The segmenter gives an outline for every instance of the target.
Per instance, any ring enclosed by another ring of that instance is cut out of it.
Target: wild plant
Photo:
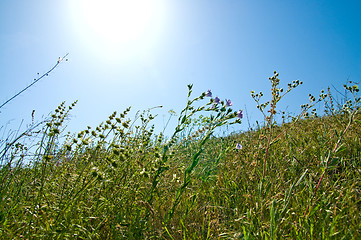
[[[263,103],[259,102],[263,96],[262,92],[259,93],[251,92],[251,96],[257,104],[257,107],[261,112],[263,114],[265,127],[264,127],[267,131],[265,154],[263,164],[263,174],[262,172],[263,179],[265,178],[267,162],[269,151],[270,146],[278,140],[289,128],[287,128],[280,133],[274,137],[274,128],[277,123],[275,119],[277,112],[277,106],[278,102],[290,92],[298,86],[303,84],[303,82],[298,80],[293,81],[292,83],[288,83],[288,87],[286,91],[279,87],[280,79],[278,78],[279,74],[275,71],[273,76],[269,78],[271,85],[271,93],[272,99]],[[305,104],[301,105],[302,111],[297,117],[293,117],[291,127],[304,116],[308,116],[308,110],[313,107],[325,98],[327,94],[326,95],[322,89],[320,96],[317,100],[313,95],[309,94],[310,103]],[[315,109],[311,111],[313,115],[316,114]]]
[[[346,133],[354,122],[356,117],[360,110],[361,106],[360,107],[361,98],[356,94],[360,91],[358,85],[349,86],[345,84],[344,89],[351,94],[353,99],[347,100],[343,105],[341,110],[341,114],[345,115],[348,119],[347,123],[345,127],[341,132],[337,134],[338,138],[333,147],[332,150],[329,150],[327,157],[321,157],[321,171],[322,173],[317,184],[316,188],[314,190],[315,194],[319,188],[324,177],[326,173],[335,169],[340,165],[342,160],[336,156],[336,154],[345,150],[345,146],[341,143]],[[307,215],[310,207],[310,201],[309,203],[305,211],[305,215]],[[330,98],[331,106],[333,101],[331,96]],[[333,113],[333,106],[330,111]],[[310,200],[312,202],[314,194]],[[355,120],[359,122],[361,121]]]
[[[0,105],[0,109],[3,107],[15,98],[24,92],[35,84],[39,81],[45,77],[49,76],[50,73],[65,59],[65,61],[69,61],[68,60],[66,57],[68,56],[68,53],[62,57],[59,57],[59,58],[54,66],[49,70],[45,73],[43,75],[39,76],[39,72],[38,74],[37,72],[38,78],[34,78],[33,82],[20,91],[16,94],[7,100],[2,104]]]
[[[241,123],[241,110],[238,112],[233,112],[231,108],[226,108],[232,106],[232,102],[229,100],[221,101],[217,96],[206,104],[195,109],[192,105],[195,101],[202,100],[205,96],[212,97],[211,92],[203,93],[201,96],[189,101],[189,98],[192,92],[192,85],[188,85],[189,90],[187,104],[186,108],[181,111],[178,121],[178,124],[172,137],[171,141],[175,138],[177,133],[183,131],[187,124],[187,119],[189,119],[195,114],[202,111],[211,112],[210,117],[208,118],[203,118],[202,124],[205,126],[197,130],[193,135],[193,139],[199,137],[199,140],[192,140],[197,142],[197,147],[195,152],[193,153],[190,165],[185,169],[182,184],[178,189],[174,200],[173,201],[172,206],[166,218],[166,220],[172,219],[176,208],[180,201],[181,197],[189,183],[191,182],[191,178],[192,173],[199,162],[201,153],[204,151],[204,146],[211,136],[215,129],[226,124],[232,125],[233,124]],[[166,146],[167,149],[170,146]]]

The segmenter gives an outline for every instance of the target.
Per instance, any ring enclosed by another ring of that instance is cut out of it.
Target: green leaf
[[[339,153],[345,151],[346,149],[346,148],[345,144],[341,144],[340,147],[339,145],[335,151],[335,153]]]
[[[182,121],[181,119],[181,124],[183,124],[186,120],[186,116],[183,116]]]
[[[337,157],[334,158],[328,163],[327,170],[331,170],[337,168],[339,162],[339,158]]]
[[[295,185],[296,186],[298,186],[301,182],[303,178],[308,171],[308,169],[305,170],[305,171],[301,176]]]

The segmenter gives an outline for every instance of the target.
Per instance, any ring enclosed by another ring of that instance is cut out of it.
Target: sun
[[[163,14],[163,0],[74,0],[69,0],[71,20],[71,25],[78,36],[84,44],[92,45],[91,47],[101,48],[102,46],[113,50],[119,48],[125,49],[137,43],[141,42],[158,31],[162,22],[161,17]]]
[[[139,38],[141,34],[145,31],[152,20],[152,15],[153,11],[151,1],[141,0],[81,0],[80,3],[79,13],[93,31],[98,35],[108,41],[117,43],[130,41]]]

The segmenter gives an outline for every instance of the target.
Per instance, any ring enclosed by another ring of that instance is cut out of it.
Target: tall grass
[[[0,235],[2,239],[360,239],[361,182],[360,101],[357,85],[344,87],[352,96],[339,105],[329,89],[327,94],[322,91],[319,97],[310,96],[310,102],[302,106],[300,114],[281,124],[275,121],[275,116],[281,112],[276,105],[292,90],[302,83],[298,81],[290,83],[285,91],[279,87],[280,81],[277,73],[270,78],[272,99],[262,102],[263,93],[251,93],[264,117],[264,122],[255,129],[222,137],[215,137],[213,133],[218,127],[241,123],[242,111],[235,112],[230,108],[231,102],[212,98],[210,90],[192,99],[192,85],[188,86],[189,94],[184,108],[178,115],[178,123],[172,135],[168,137],[154,131],[152,109],[141,112],[132,120],[127,117],[130,108],[119,114],[115,112],[104,122],[94,129],[89,127],[77,134],[64,134],[69,112],[77,103],[67,107],[62,103],[46,121],[34,124],[22,134],[15,134],[2,140],[0,154]],[[318,116],[313,109],[316,103],[324,102],[325,113]]]

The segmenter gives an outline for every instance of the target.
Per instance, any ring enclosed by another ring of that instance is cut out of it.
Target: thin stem
[[[326,166],[322,173],[322,174],[320,178],[313,194],[315,194],[320,186],[327,169],[328,169],[330,156],[334,154],[336,151],[338,147],[344,136],[350,127],[357,112],[357,101],[355,101],[354,109],[352,113],[351,114],[349,121],[346,127],[339,138],[333,149],[331,154],[329,154],[326,161]],[[305,211],[304,216],[306,216],[309,209],[310,202],[308,205]]]
[[[271,124],[269,129],[270,133],[268,139],[266,151],[264,160],[263,173],[263,179],[265,178],[266,166],[267,159],[270,146],[272,135],[272,129]]]
[[[32,86],[44,77],[47,76],[51,72],[59,65],[62,60],[68,56],[68,52],[63,58],[59,58],[59,59],[55,65],[49,70],[40,77],[32,82],[32,83],[19,92],[9,99],[3,103],[0,107],[0,109],[12,100],[18,96]]]

